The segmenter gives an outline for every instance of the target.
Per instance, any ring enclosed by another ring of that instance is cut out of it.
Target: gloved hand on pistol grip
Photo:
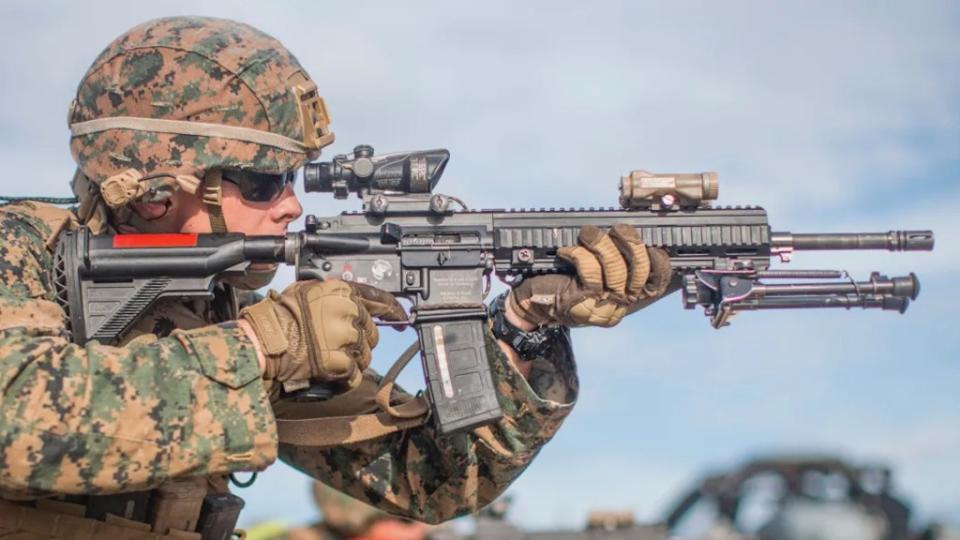
[[[576,276],[556,274],[536,276],[524,280],[514,288],[509,298],[512,309],[523,319],[537,326],[556,324],[568,326],[614,326],[625,316],[653,302],[666,292],[672,279],[672,271],[668,254],[663,249],[646,247],[635,229],[627,224],[616,224],[607,233],[592,225],[583,226],[578,235],[579,246],[559,248],[558,256],[572,263],[577,271]]]
[[[370,364],[372,350],[379,340],[379,332],[372,318],[377,317],[389,321],[406,321],[406,312],[391,294],[367,285],[334,280],[307,280],[291,284],[281,293],[272,290],[265,299],[242,310],[240,316],[250,323],[260,342],[266,361],[264,380],[281,382],[285,391],[290,392],[309,386],[310,381],[334,383],[346,390],[356,387],[361,381],[363,372]]]

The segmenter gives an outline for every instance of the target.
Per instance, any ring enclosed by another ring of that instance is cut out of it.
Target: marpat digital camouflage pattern
[[[373,441],[330,449],[279,446],[269,390],[260,375],[253,344],[234,320],[237,312],[232,289],[220,286],[213,302],[162,301],[153,307],[119,347],[72,344],[65,314],[56,302],[50,278],[56,234],[99,211],[101,231],[110,231],[113,217],[105,211],[96,188],[103,179],[133,168],[144,174],[201,174],[211,167],[232,166],[274,173],[294,169],[315,155],[214,136],[191,136],[122,129],[73,136],[70,146],[83,172],[75,181],[84,217],[37,202],[0,206],[0,507],[10,507],[2,501],[27,501],[63,494],[104,494],[151,489],[173,478],[209,476],[212,486],[224,486],[223,474],[266,468],[278,456],[311,475],[387,511],[435,522],[479,509],[508,486],[552,436],[574,403],[578,385],[569,346],[563,342],[536,360],[528,382],[514,369],[488,332],[487,340],[505,417],[495,425],[440,439],[429,426],[416,428]],[[276,40],[248,26],[220,19],[181,17],[149,21],[120,37],[98,58],[84,79],[70,116],[71,124],[121,115],[246,127],[310,143],[309,124],[324,134],[316,117],[304,122],[292,85],[316,89],[298,63]],[[299,405],[299,413],[316,416],[335,409],[341,414],[369,413],[372,400],[335,399],[319,404]],[[0,519],[0,535],[23,530]],[[366,378],[374,385],[380,377],[368,371]],[[326,143],[313,138],[311,149]]]
[[[192,193],[204,184],[202,197],[210,212],[211,226],[215,232],[227,232],[219,210],[221,196],[218,176],[214,182],[205,178],[207,171],[223,168],[240,168],[275,174],[288,172],[319,156],[320,149],[334,141],[324,103],[315,85],[293,55],[280,42],[250,26],[223,19],[192,17],[173,17],[145,22],[117,38],[100,54],[82,78],[68,115],[72,153],[80,169],[73,182],[73,191],[80,201],[78,215],[96,233],[103,233],[106,221],[117,225],[130,221],[145,233],[149,225],[125,208],[130,201],[162,201],[184,187]]]
[[[59,494],[98,494],[149,489],[171,478],[264,469],[278,456],[276,429],[266,387],[261,379],[252,343],[233,321],[206,324],[213,316],[211,306],[162,302],[143,319],[122,348],[92,344],[82,347],[70,343],[64,311],[55,303],[48,276],[53,262],[45,242],[55,230],[37,214],[51,214],[52,207],[34,203],[21,203],[0,208],[3,241],[0,250],[0,380],[3,390],[0,414],[0,497],[16,501]],[[330,485],[382,509],[433,523],[478,510],[501,493],[521,472],[556,431],[575,401],[578,384],[571,353],[563,343],[533,361],[533,372],[527,381],[519,374],[488,333],[488,347],[505,417],[495,424],[450,437],[438,437],[428,425],[369,442],[331,449],[282,445],[278,455],[289,464]],[[316,415],[338,406],[336,398],[327,403],[297,405],[301,414]],[[372,412],[373,399],[351,407],[354,414]],[[368,377],[378,382],[380,377],[368,370]]]
[[[99,55],[82,79],[69,118],[71,124],[100,118],[125,116],[198,122],[244,127],[275,133],[297,140],[304,140],[304,128],[299,115],[299,99],[289,90],[294,82],[316,89],[299,63],[277,40],[248,25],[224,19],[193,17],[174,17],[146,22],[123,34]],[[230,139],[123,129],[114,129],[71,138],[71,151],[87,177],[96,183],[132,167],[147,175],[160,171],[172,174],[195,174],[202,179],[203,171],[212,167],[250,168],[261,172],[280,173],[299,168],[309,159],[306,154]]]
[[[153,339],[146,334],[124,347],[110,347],[92,343],[82,348],[70,342],[64,313],[54,301],[49,275],[53,261],[44,241],[54,232],[37,214],[55,215],[58,210],[32,203],[23,203],[0,208],[0,226],[3,232],[0,254],[0,380],[3,389],[0,428],[0,493],[4,498],[19,499],[60,493],[85,494],[140,490],[152,487],[171,477],[224,473],[232,470],[263,469],[276,458],[276,436],[270,405],[263,388],[253,345],[233,321],[210,325],[198,316],[171,321],[167,312],[159,320],[167,320],[166,332],[181,327],[169,337]],[[158,311],[169,312],[169,306],[159,305]]]

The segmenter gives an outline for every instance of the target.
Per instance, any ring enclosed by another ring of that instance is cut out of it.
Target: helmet
[[[145,22],[117,38],[99,55],[80,82],[68,118],[71,134],[71,150],[79,169],[72,186],[80,201],[79,216],[95,230],[111,218],[114,223],[133,222],[127,204],[142,200],[163,200],[179,189],[200,193],[211,212],[211,223],[215,232],[223,232],[219,178],[215,171],[227,167],[277,174],[290,171],[319,156],[320,149],[334,141],[325,107],[315,85],[292,54],[277,40],[250,26],[230,20],[204,17],[171,17]]]

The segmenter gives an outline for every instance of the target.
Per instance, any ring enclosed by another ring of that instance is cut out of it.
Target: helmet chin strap
[[[227,229],[222,209],[222,177],[220,169],[214,169],[207,172],[204,177],[204,181],[202,187],[202,198],[207,208],[211,229],[215,233],[227,233]]]
[[[131,208],[132,204],[142,201],[151,202],[160,202],[166,200],[177,190],[181,189],[191,194],[200,196],[207,210],[211,231],[215,233],[228,233],[222,207],[222,172],[216,168],[205,173],[202,181],[195,175],[158,173],[146,176],[133,168],[104,180],[100,187],[99,199],[112,209],[117,224],[128,224],[137,230],[144,232],[152,232],[155,227],[151,220],[143,218]]]

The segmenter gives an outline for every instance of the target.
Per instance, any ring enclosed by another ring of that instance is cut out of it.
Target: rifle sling
[[[429,407],[425,399],[419,396],[394,405],[389,402],[398,375],[419,350],[419,343],[415,342],[404,351],[382,379],[374,395],[375,405],[382,411],[362,414],[298,418],[285,415],[283,410],[277,410],[277,425],[279,440],[282,444],[318,447],[332,447],[363,442],[384,437],[393,433],[424,425],[429,415]],[[348,399],[362,408],[371,396],[372,384],[358,387]]]
[[[385,375],[376,394],[377,405],[387,413],[398,419],[409,419],[426,416],[429,408],[425,400],[419,397],[396,405],[391,405],[390,400],[396,379],[401,372],[420,349],[419,341],[415,341],[401,354]]]

